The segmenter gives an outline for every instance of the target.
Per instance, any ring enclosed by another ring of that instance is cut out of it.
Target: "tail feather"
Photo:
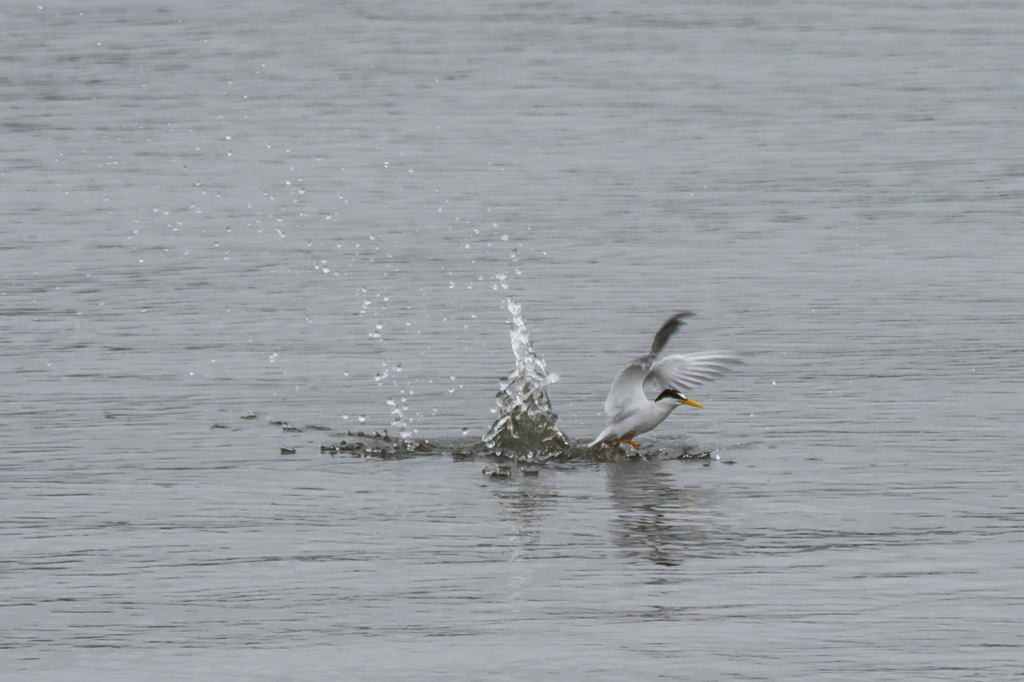
[[[593,447],[607,439],[611,434],[611,429],[607,426],[597,437],[595,440],[588,444],[587,448]]]

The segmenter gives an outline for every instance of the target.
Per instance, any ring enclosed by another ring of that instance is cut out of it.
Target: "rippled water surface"
[[[0,361],[5,379],[0,418],[0,664],[3,679],[458,679],[1008,679],[1024,671],[1024,398],[1024,161],[1023,8],[1017,3],[446,3],[9,4],[0,10],[0,227]],[[480,440],[496,416],[498,382],[514,368],[505,299],[519,302],[535,349],[561,380],[547,387],[563,433],[586,443],[604,426],[603,399],[619,367],[646,350],[661,321],[682,309],[697,312],[670,348],[737,352],[747,365],[692,394],[706,410],[679,409],[632,453],[611,450],[520,467],[485,454]]]

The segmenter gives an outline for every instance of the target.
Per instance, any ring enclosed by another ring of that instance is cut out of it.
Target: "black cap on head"
[[[679,392],[672,389],[667,389],[662,391],[655,400],[655,403],[667,398],[673,398],[682,401],[686,399]]]

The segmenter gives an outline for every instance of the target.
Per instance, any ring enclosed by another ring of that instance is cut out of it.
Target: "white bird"
[[[685,397],[682,392],[711,381],[733,369],[734,365],[743,364],[742,360],[732,355],[716,352],[705,352],[661,357],[661,352],[671,337],[693,312],[686,311],[669,318],[655,336],[650,353],[635,360],[623,368],[613,383],[605,403],[605,411],[609,416],[606,427],[588,447],[610,440],[638,447],[633,438],[658,426],[678,406],[684,404],[703,409],[702,405]],[[645,389],[657,397],[653,401],[647,397]]]

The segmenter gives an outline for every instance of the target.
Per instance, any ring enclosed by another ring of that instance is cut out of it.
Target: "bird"
[[[717,352],[701,352],[688,354],[662,355],[663,350],[672,336],[685,324],[684,320],[695,315],[690,311],[683,311],[672,316],[665,322],[655,336],[649,353],[632,361],[621,370],[612,385],[604,406],[609,418],[605,427],[588,448],[609,441],[638,448],[634,438],[638,435],[652,430],[662,423],[677,406],[686,405],[702,409],[702,405],[686,397],[682,392],[711,381],[730,371],[744,361],[733,355]],[[649,399],[645,390],[656,396],[653,400]]]

